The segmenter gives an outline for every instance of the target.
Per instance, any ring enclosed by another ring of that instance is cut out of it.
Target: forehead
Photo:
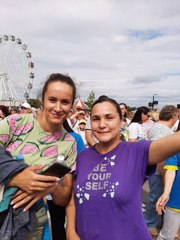
[[[52,82],[48,84],[47,90],[45,94],[46,95],[58,96],[59,94],[59,97],[63,97],[63,99],[66,95],[66,98],[72,98],[73,94],[73,90],[72,86],[71,86],[68,84],[63,82],[57,81],[53,82]]]
[[[108,102],[101,102],[103,103],[99,103],[94,106],[92,110],[91,115],[98,115],[111,114],[115,114],[117,113],[117,109],[116,108],[112,103]]]
[[[123,109],[125,109],[125,106],[122,104],[120,104],[120,108]]]

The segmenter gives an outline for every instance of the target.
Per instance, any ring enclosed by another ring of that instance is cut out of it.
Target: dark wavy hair
[[[94,106],[99,103],[108,102],[112,104],[116,109],[119,115],[120,119],[122,119],[122,115],[121,110],[119,105],[114,99],[110,98],[105,95],[101,95],[94,103],[92,106],[92,110]]]
[[[5,105],[0,105],[0,109],[4,115],[6,117],[10,115],[10,113],[8,107],[4,106]]]
[[[145,106],[142,106],[138,108],[137,109],[130,123],[131,125],[132,122],[136,122],[141,124],[142,122],[141,115],[143,112],[146,116],[148,113],[149,112],[150,112],[149,108]]]

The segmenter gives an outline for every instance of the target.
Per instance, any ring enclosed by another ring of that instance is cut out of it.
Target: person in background
[[[86,143],[87,141],[88,146],[94,146],[98,141],[95,137],[92,132],[90,121],[90,116],[87,120],[86,124],[85,133]]]
[[[157,122],[159,119],[159,112],[161,111],[157,110],[152,110],[150,116],[151,120],[155,122]]]
[[[145,177],[154,173],[156,164],[161,161],[175,154],[180,151],[180,132],[159,140],[152,141],[126,142],[121,142],[119,134],[119,130],[122,118],[120,109],[118,103],[114,100],[105,96],[101,96],[93,105],[91,113],[91,125],[93,133],[99,141],[94,147],[87,148],[78,155],[75,176],[74,192],[69,206],[69,216],[67,216],[67,235],[69,240],[73,240],[86,239],[91,240],[100,239],[107,240],[111,239],[116,240],[122,239],[133,240],[152,240],[144,220],[141,208],[141,199],[142,187]]]
[[[130,123],[130,119],[128,117],[128,108],[126,104],[124,103],[120,103],[119,105],[121,110],[122,116],[122,128],[127,128]]]
[[[72,128],[74,132],[78,133],[78,131],[79,121],[83,119],[85,120],[85,112],[82,110],[76,110],[76,112],[71,114],[69,118],[70,122],[68,123],[70,123],[70,127]]]
[[[4,106],[5,105],[0,105],[0,118],[1,120],[10,115],[10,113],[8,107]]]
[[[20,114],[23,114],[32,113],[31,106],[29,103],[26,102],[22,103],[22,104],[20,108],[21,110],[20,109]]]
[[[30,166],[10,177],[9,175],[5,176],[6,181],[1,183],[1,186],[4,185],[6,190],[11,189],[16,192],[12,199],[10,198],[10,205],[7,205],[7,214],[0,230],[4,229],[4,234],[0,237],[10,235],[10,239],[20,239],[33,240],[31,239],[41,240],[45,223],[47,218],[46,210],[41,207],[43,197],[51,193],[54,202],[59,205],[66,206],[71,198],[72,190],[72,174],[66,174],[59,185],[59,177],[41,175],[38,171],[42,171],[50,165],[59,156],[64,159],[66,165],[74,169],[77,152],[75,140],[63,127],[63,123],[67,116],[73,104],[76,93],[76,87],[74,81],[68,76],[59,73],[50,75],[44,85],[42,92],[42,105],[41,110],[37,115],[29,114],[14,114],[9,116],[0,122],[0,145],[12,154],[14,159],[19,159],[18,163],[25,163]],[[6,217],[18,213],[20,213],[23,221],[17,221],[8,226],[12,228],[6,228]],[[30,223],[31,227],[27,229],[27,222],[22,222],[29,216],[28,224]],[[1,174],[6,174],[6,171],[2,171],[4,165],[0,164],[0,170]],[[20,226],[14,231],[13,226]]]
[[[180,153],[178,153],[165,161],[164,169],[166,169],[165,176],[164,192],[163,193],[158,200],[156,204],[156,209],[159,215],[162,215],[162,212],[164,212],[164,216],[163,225],[157,238],[157,240],[172,240],[176,238],[174,237],[178,237],[177,234],[178,230],[180,226]]]
[[[149,114],[150,111],[148,107],[142,106],[136,110],[136,111],[128,127],[129,141],[132,142],[133,142],[145,139],[147,138],[146,132],[143,128],[142,123],[144,122],[148,119],[150,115]]]
[[[164,176],[164,170],[163,168],[164,162],[162,162],[157,165],[156,173],[153,176],[149,178],[148,183],[149,181],[149,191],[146,204],[146,210],[144,214],[145,220],[149,230],[152,236],[157,236],[158,234],[157,226],[158,224],[158,215],[156,211],[156,203],[161,194],[162,194],[164,186],[163,180]],[[174,133],[172,129],[172,127],[178,118],[178,110],[175,106],[171,105],[165,105],[161,110],[159,114],[159,121],[155,123],[148,133],[148,138],[149,140],[153,140],[160,139],[166,136],[170,135]]]
[[[130,119],[128,117],[128,109],[126,104],[124,103],[120,103],[119,105],[121,110],[122,116],[122,122],[120,130],[120,135],[122,140],[127,141],[128,141],[129,137],[128,126],[130,123]]]
[[[148,133],[154,124],[156,122],[152,120],[151,116],[151,112],[149,112],[147,116],[146,114],[143,119],[142,117],[142,126],[144,133],[145,131],[146,139],[148,134]]]
[[[18,112],[18,108],[16,107],[11,107],[10,110],[10,114],[17,114]]]
[[[164,240],[173,239],[179,239],[180,235],[180,181],[180,152],[172,157],[166,160],[165,161],[164,167],[165,171],[164,184],[164,191],[163,193],[158,200],[156,204],[156,210],[159,215],[162,215],[164,211],[164,216],[162,229],[161,229],[157,239],[159,240],[164,239]],[[180,128],[177,127],[176,132],[180,131]],[[180,119],[180,114],[179,117]]]
[[[85,146],[88,147],[88,143],[87,143],[85,135],[86,121],[85,119],[81,119],[79,122],[78,127],[78,132],[79,134],[82,138]]]

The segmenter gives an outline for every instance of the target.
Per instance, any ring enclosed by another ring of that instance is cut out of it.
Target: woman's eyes
[[[71,104],[71,101],[67,100],[63,100],[65,101],[62,101],[62,104],[67,105]]]
[[[56,102],[56,100],[54,99],[49,99],[50,102]]]
[[[96,121],[100,119],[98,118],[94,117],[96,118],[91,118],[92,121]]]
[[[115,118],[112,116],[108,116],[104,119],[107,120],[113,120]],[[97,118],[93,118],[90,120],[94,121],[98,121],[102,119],[95,117]]]
[[[62,99],[61,104],[66,105],[72,104],[71,103],[71,101],[67,100],[63,100]],[[51,98],[48,100],[52,103],[54,103],[58,102],[58,100],[53,98]]]
[[[114,118],[113,116],[108,116],[107,119],[110,120]]]

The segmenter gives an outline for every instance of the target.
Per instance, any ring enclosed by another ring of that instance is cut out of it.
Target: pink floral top
[[[77,153],[75,139],[61,127],[58,132],[53,133],[45,132],[40,126],[37,120],[33,114],[14,114],[0,121],[0,146],[2,146],[11,153],[14,158],[20,153],[22,154],[25,162],[30,165],[33,164],[50,164],[59,155],[63,155],[66,160],[67,166],[74,168]]]

